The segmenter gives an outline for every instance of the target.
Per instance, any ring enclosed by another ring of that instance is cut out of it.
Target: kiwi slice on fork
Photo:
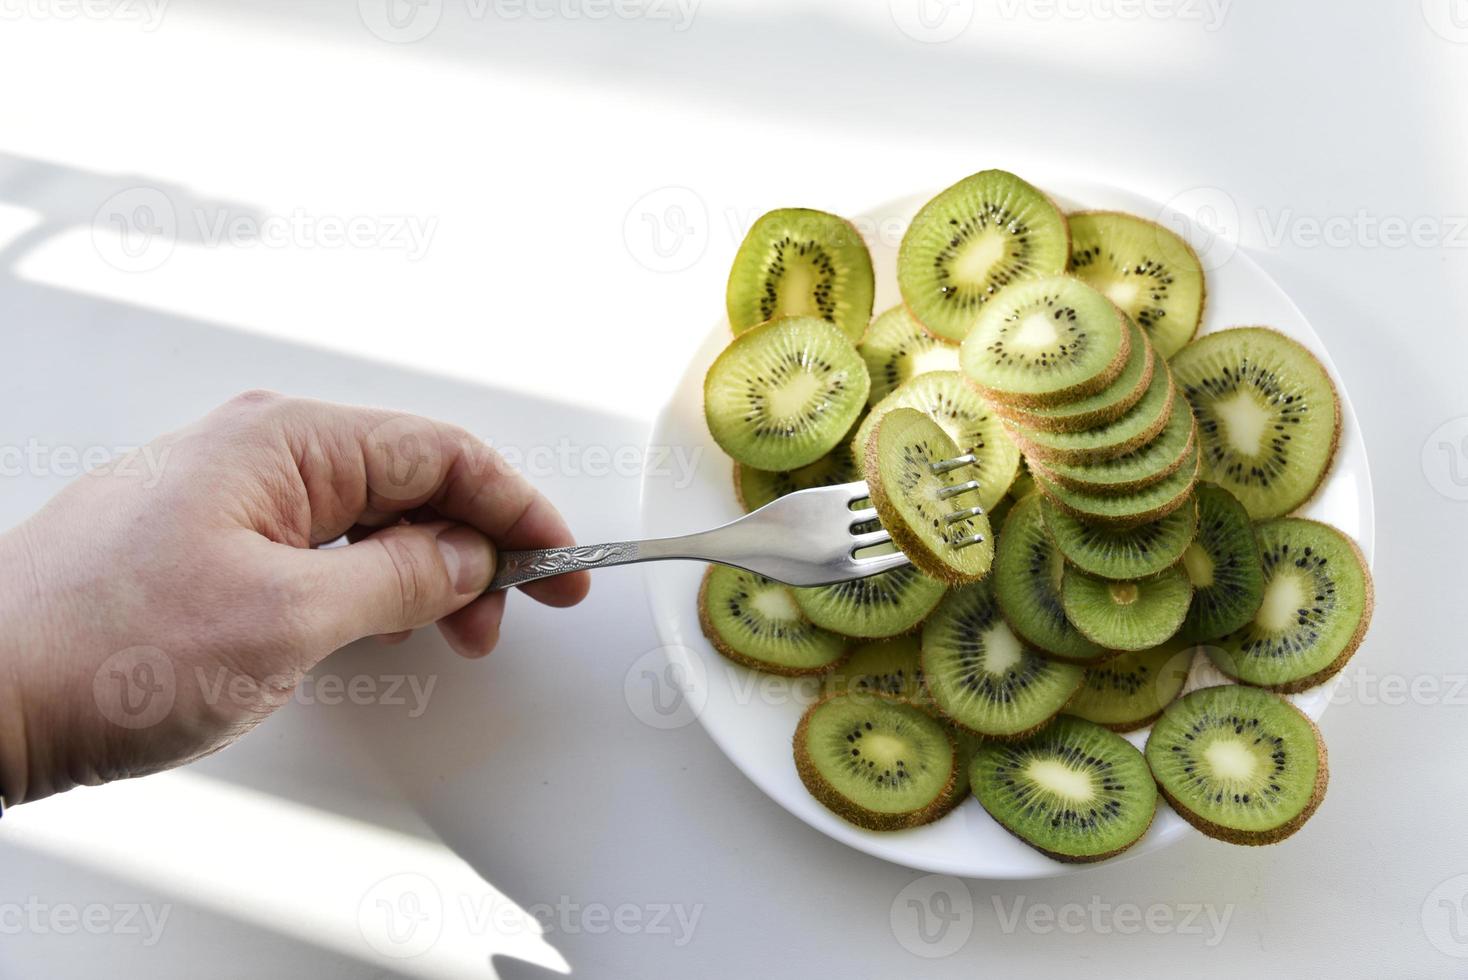
[[[818,626],[844,635],[861,638],[886,638],[913,630],[937,605],[947,590],[945,583],[927,576],[913,566],[904,566],[873,575],[824,586],[792,589],[796,603],[810,620]]]
[[[823,319],[842,330],[853,343],[860,339],[873,313],[874,278],[869,249],[854,225],[838,216],[811,209],[781,209],[766,213],[748,231],[735,257],[727,284],[726,299],[729,321],[736,335],[762,322],[793,316],[811,316]]]
[[[1204,271],[1194,250],[1173,231],[1146,219],[1118,212],[1093,211],[1070,214],[1068,221],[1072,235],[1071,271],[1105,294],[1144,329],[1164,358],[1171,357],[1191,340],[1200,323],[1206,296]]]
[[[957,748],[954,738],[940,721],[908,702],[875,694],[856,695],[847,691],[827,696],[807,708],[793,736],[796,770],[807,789],[820,802],[845,820],[867,829],[887,831],[920,826],[952,810],[951,789],[957,778]]]
[[[869,403],[874,406],[910,378],[933,371],[958,371],[958,346],[939,339],[925,330],[904,306],[899,305],[884,312],[872,321],[858,345],[858,350],[867,364],[871,380]]]
[[[993,535],[982,507],[970,504],[967,499],[980,485],[968,476],[973,467],[961,459],[957,445],[933,419],[912,408],[895,408],[883,415],[867,440],[863,467],[874,508],[893,541],[922,572],[952,585],[976,581],[988,573],[994,554]]]
[[[960,363],[965,376],[988,398],[1018,408],[1059,404],[1103,391],[1121,374],[1130,353],[1131,335],[1119,310],[1091,287],[1071,277],[1059,276],[1022,283],[1006,290],[1002,296],[987,306],[960,348]]]
[[[1288,700],[1268,692],[1234,684],[1196,690],[1170,705],[1149,733],[1145,757],[1165,798],[1180,816],[1209,836],[1235,844],[1262,845],[1281,841],[1297,831],[1319,807],[1328,781],[1327,751],[1316,726]]]
[[[736,461],[765,471],[785,471],[812,464],[833,449],[851,428],[866,405],[869,383],[866,366],[845,334],[825,320],[813,317],[793,317],[762,324],[739,335],[715,360],[704,379],[704,411],[709,430],[717,444]]]
[[[823,673],[838,664],[848,654],[848,641],[843,637],[816,626],[801,611],[788,587],[750,571],[713,564],[706,573],[699,594],[699,619],[704,634],[719,653],[741,665],[779,675],[792,676]]]
[[[1303,346],[1274,330],[1261,327],[1241,327],[1207,335],[1178,352],[1172,366],[1179,386],[1198,420],[1204,478],[1230,491],[1256,521],[1286,515],[1310,498],[1324,478],[1337,450],[1342,418],[1334,384],[1321,363]]]
[[[897,264],[898,283],[905,305],[930,333],[954,342],[963,340],[984,308],[1015,282],[1063,273],[1069,258],[1069,235],[1063,214],[1045,194],[1008,171],[989,170],[969,176],[938,194],[918,211],[901,243]]]
[[[1018,474],[1021,461],[1021,451],[1007,435],[999,419],[957,372],[939,371],[925,374],[909,380],[877,404],[857,427],[853,442],[858,458],[879,421],[892,409],[901,407],[917,409],[932,418],[952,439],[962,454],[970,454],[975,458],[966,473],[981,484],[966,501],[986,509],[995,505],[1006,493]]]

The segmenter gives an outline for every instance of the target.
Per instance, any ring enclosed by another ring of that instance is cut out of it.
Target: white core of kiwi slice
[[[960,347],[960,361],[964,374],[986,397],[1016,407],[1056,405],[1103,391],[1121,374],[1130,352],[1131,337],[1121,312],[1104,297],[1080,281],[1065,275],[1018,284],[1005,291],[1002,297],[988,306]]]
[[[1204,271],[1193,249],[1173,231],[1153,222],[1124,213],[1096,211],[1070,214],[1069,220],[1073,241],[1071,271],[1106,295],[1142,326],[1163,357],[1171,357],[1193,337],[1201,320],[1206,294]]]
[[[1236,844],[1259,845],[1279,842],[1299,829],[1315,811],[1324,795],[1328,774],[1325,746],[1314,724],[1287,700],[1268,692],[1232,684],[1193,691],[1167,708],[1149,734],[1145,756],[1164,796],[1182,817],[1207,835]]]
[[[929,416],[910,408],[894,408],[883,416],[867,440],[863,466],[873,506],[892,539],[920,570],[937,579],[956,585],[978,580],[988,573],[993,557],[993,536],[987,517],[968,499],[972,494],[959,489],[971,480],[969,465],[935,472],[935,465],[957,458],[959,451],[952,439]]]
[[[736,335],[762,322],[793,316],[816,316],[840,328],[854,344],[862,335],[871,317],[874,293],[874,276],[868,247],[853,224],[837,216],[809,209],[781,209],[764,214],[749,230],[733,261],[726,292],[726,305],[732,329]]]
[[[1309,499],[1323,479],[1335,455],[1340,433],[1340,409],[1334,384],[1320,362],[1300,344],[1269,328],[1242,327],[1210,334],[1185,347],[1171,362],[1177,382],[1198,420],[1204,478],[1233,493],[1256,521],[1288,514]]]
[[[954,343],[963,340],[986,305],[1013,283],[1063,272],[1069,259],[1069,234],[1062,213],[1046,195],[1013,174],[997,169],[973,174],[941,192],[920,209],[903,238],[898,254],[898,283],[905,305],[927,330]]]
[[[980,488],[964,498],[965,503],[990,509],[1006,494],[1019,472],[1021,457],[1020,449],[1008,436],[1001,421],[957,372],[943,371],[929,373],[910,379],[875,406],[857,427],[853,440],[854,456],[860,458],[873,430],[887,413],[896,408],[916,409],[932,418],[955,443],[960,453],[973,453],[976,462],[965,470],[967,479],[979,480]]]
[[[934,371],[957,371],[959,366],[958,348],[925,331],[904,306],[898,306],[884,312],[871,322],[857,349],[867,364],[871,382],[869,402],[873,407],[910,378]]]
[[[1152,348],[1143,331],[1129,320],[1127,324],[1130,346],[1127,360],[1121,372],[1114,381],[1099,393],[1051,407],[1017,408],[995,402],[995,410],[1020,426],[1041,431],[1062,432],[1077,432],[1108,424],[1127,412],[1142,398],[1151,382],[1158,359],[1154,358]]]
[[[733,661],[755,669],[788,676],[822,673],[839,663],[849,651],[847,639],[816,626],[801,611],[788,587],[751,572],[715,564],[706,572],[699,595],[699,616],[702,630],[716,650]]]
[[[857,420],[866,403],[870,383],[866,367],[847,336],[826,321],[810,316],[773,321],[749,330],[735,338],[711,365],[704,382],[704,410],[710,433],[722,449],[737,461],[760,470],[784,471],[812,464],[834,448]]]

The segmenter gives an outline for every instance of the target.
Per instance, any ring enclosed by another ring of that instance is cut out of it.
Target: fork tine
[[[909,565],[910,561],[902,551],[895,551],[890,553],[862,558],[853,558],[853,562],[860,570],[861,575],[866,576],[872,575]]]
[[[852,511],[850,515],[850,519],[853,525],[878,519],[876,508],[868,508],[860,511]]]
[[[884,529],[852,536],[852,551],[858,550],[876,545],[887,543],[891,540],[890,533]]]
[[[948,499],[969,492],[980,489],[980,483],[975,480],[971,480],[964,483],[948,487],[938,492],[937,496],[941,499]]]
[[[960,550],[975,544],[979,544],[984,542],[985,536],[981,534],[975,534],[969,537],[963,538],[951,543],[951,547]]]
[[[930,464],[929,469],[934,475],[940,475],[961,467],[974,464],[976,460],[975,454],[970,453]]]
[[[965,509],[953,512],[944,516],[943,520],[947,524],[952,524],[959,521],[982,515],[985,512],[983,506],[975,506]]]

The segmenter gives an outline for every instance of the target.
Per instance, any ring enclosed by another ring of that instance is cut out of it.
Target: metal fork
[[[706,531],[678,537],[502,553],[489,591],[501,590],[569,572],[666,559],[697,560],[735,566],[796,587],[826,585],[870,576],[910,564],[902,552],[857,556],[859,552],[891,542],[887,529],[867,530],[864,526],[877,521],[877,511],[869,505],[855,510],[853,506],[869,497],[866,481],[792,492],[728,524]],[[975,457],[969,454],[929,465],[937,475],[974,463]],[[972,480],[946,488],[939,496],[947,500],[980,488],[978,481]],[[949,525],[983,513],[982,507],[968,507],[945,516]],[[982,534],[952,542],[959,548],[982,542]]]

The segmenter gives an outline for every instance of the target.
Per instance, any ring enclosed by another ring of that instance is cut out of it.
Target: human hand
[[[575,543],[561,516],[490,448],[460,428],[412,416],[253,392],[241,395],[184,430],[162,437],[141,452],[150,467],[126,457],[73,483],[29,520],[0,537],[0,786],[11,803],[33,800],[68,788],[157,771],[201,757],[230,743],[286,700],[307,671],[340,646],[374,633],[392,641],[435,621],[449,644],[464,657],[483,656],[497,641],[507,593],[482,594],[494,572],[496,549],[558,547]],[[590,579],[582,572],[526,585],[523,591],[551,606],[572,606],[586,595]],[[135,678],[161,694],[143,707],[121,701]],[[345,547],[316,548],[346,535]]]

